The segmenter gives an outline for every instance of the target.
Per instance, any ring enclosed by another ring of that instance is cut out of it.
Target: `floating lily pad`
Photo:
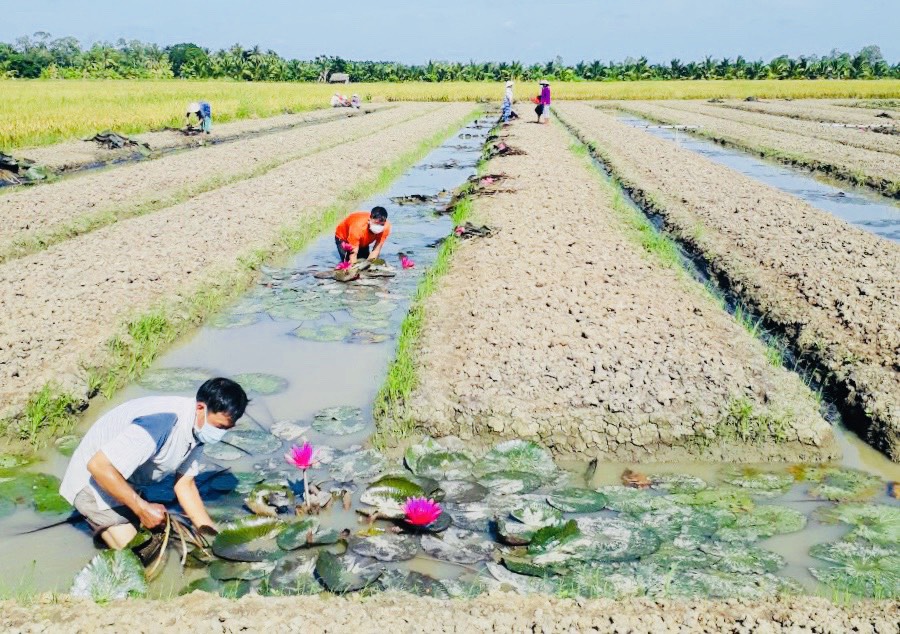
[[[444,501],[452,503],[465,503],[478,502],[484,500],[489,493],[488,489],[479,483],[466,480],[443,480],[440,484],[441,491],[444,491]]]
[[[338,342],[343,341],[351,335],[352,331],[352,324],[345,323],[343,324],[320,324],[308,326],[301,326],[291,331],[291,335],[305,340],[321,342]]]
[[[531,473],[519,471],[499,471],[486,474],[479,479],[480,483],[491,491],[494,495],[511,495],[529,493],[540,487],[542,482],[540,477]]]
[[[650,490],[614,485],[599,488],[598,491],[607,498],[606,507],[612,510],[636,516],[654,510],[672,506],[674,504],[668,497],[654,494]]]
[[[255,430],[242,430],[238,431],[229,431],[225,436],[224,441],[250,455],[269,454],[281,448],[283,444],[282,440],[267,432]]]
[[[25,457],[11,454],[0,454],[0,470],[10,470],[28,464],[29,461]]]
[[[231,461],[238,460],[247,455],[240,450],[227,444],[220,442],[221,443],[209,444],[204,445],[203,450],[204,455],[213,460],[222,461]]]
[[[292,442],[301,437],[309,431],[310,427],[301,425],[296,422],[290,421],[279,421],[272,424],[269,431],[272,435],[285,441]]]
[[[244,504],[254,514],[274,517],[280,513],[287,512],[293,512],[296,503],[294,493],[288,485],[283,483],[264,482],[254,486],[245,499]]]
[[[122,550],[106,550],[95,556],[88,565],[75,576],[70,592],[72,596],[90,598],[99,603],[131,597],[141,597],[147,594],[148,588],[143,566],[137,556],[129,549]]]
[[[61,437],[56,440],[54,444],[58,452],[64,456],[71,457],[79,445],[81,440],[81,436],[73,434],[69,434]]]
[[[261,588],[262,593],[269,596],[299,596],[320,594],[323,590],[322,586],[315,577],[316,558],[311,556],[291,557],[278,561],[268,578],[263,584]]]
[[[562,512],[558,509],[552,507],[545,503],[538,501],[527,501],[517,504],[509,513],[514,519],[523,524],[531,526],[537,529],[558,524],[563,520]]]
[[[332,407],[321,410],[316,414],[312,425],[313,429],[320,433],[332,435],[348,435],[363,431],[366,426],[362,416],[362,409],[346,406],[341,407]]]
[[[527,575],[517,574],[498,564],[491,562],[487,562],[486,567],[489,573],[498,583],[498,589],[503,590],[511,590],[523,595],[536,594],[554,594],[556,590],[556,585],[549,579],[545,579]]]
[[[479,460],[476,466],[477,473],[484,474],[506,471],[527,473],[542,479],[549,478],[556,474],[557,468],[552,457],[547,450],[533,442],[521,440],[511,440],[499,444],[492,449]]]
[[[493,580],[489,581],[482,577],[471,577],[469,578],[445,579],[441,580],[441,584],[446,590],[450,597],[456,599],[473,599],[483,594],[489,590],[489,583],[498,583]]]
[[[271,305],[267,310],[269,316],[273,318],[294,321],[311,321],[319,318],[328,311],[324,306],[315,303],[301,302],[282,302]],[[296,329],[290,334],[306,339],[311,337],[300,335]],[[316,329],[313,326],[312,331]]]
[[[488,531],[491,523],[497,513],[496,509],[484,502],[477,502],[466,504],[454,504],[448,503],[443,505],[444,510],[452,519],[452,524],[455,526],[465,530],[484,532]]]
[[[660,540],[655,531],[634,521],[621,518],[590,518],[586,517],[577,519],[577,525],[581,535],[574,539],[567,540],[542,553],[535,557],[535,563],[542,565],[564,562],[568,560],[586,562],[590,561],[607,562],[626,561],[641,558],[654,552],[659,548]],[[534,540],[530,548],[535,545]]]
[[[213,376],[211,372],[203,368],[186,367],[182,368],[161,368],[150,370],[141,377],[139,384],[147,390],[163,392],[195,392],[207,380]]]
[[[729,487],[711,487],[692,494],[677,494],[669,496],[668,501],[673,503],[722,509],[737,513],[752,509],[755,504],[750,494],[741,489]]]
[[[695,493],[704,489],[708,486],[707,482],[701,478],[690,474],[678,473],[664,473],[651,476],[651,487],[671,493]]]
[[[386,462],[384,456],[378,452],[371,449],[353,451],[335,458],[329,467],[329,471],[333,479],[341,483],[352,482],[358,480],[368,480],[384,470]]]
[[[704,552],[711,555],[715,558],[714,567],[722,571],[743,574],[752,574],[773,573],[786,565],[784,558],[777,554],[748,544],[716,542],[701,544],[700,549]]]
[[[255,313],[249,313],[241,314],[224,312],[216,315],[207,321],[207,326],[217,329],[227,329],[243,327],[255,324],[259,321],[259,314]]]
[[[285,391],[288,386],[288,381],[281,377],[275,375],[263,373],[242,373],[233,377],[233,380],[240,384],[244,390],[250,393],[261,395],[273,395]]]
[[[426,497],[426,492],[419,484],[409,479],[398,476],[387,476],[370,485],[360,498],[361,503],[376,507],[381,517],[400,518],[404,517],[403,506],[407,499],[413,497]]]
[[[277,559],[282,553],[276,542],[277,536],[287,527],[283,521],[273,518],[252,516],[224,526],[216,536],[212,545],[213,552],[219,557],[235,561],[253,562]]]
[[[497,532],[502,542],[509,545],[516,546],[526,545],[531,542],[535,533],[541,528],[532,525],[528,525],[511,519],[501,518],[497,518],[496,523]]]
[[[547,502],[552,506],[564,512],[573,513],[587,513],[600,511],[605,507],[607,500],[606,496],[601,493],[589,489],[577,488],[567,488],[562,490],[551,493],[547,498]]]
[[[7,472],[8,475],[0,477],[0,501],[16,505],[31,505],[37,512],[57,514],[71,511],[71,506],[58,492],[60,485],[59,479],[54,476],[46,474],[29,472]]]
[[[362,589],[376,581],[383,572],[382,566],[374,559],[359,556],[349,552],[341,556],[337,556],[327,551],[322,551],[318,556],[315,567],[315,573],[329,591],[339,594],[357,591]]]
[[[835,565],[828,567],[809,568],[812,575],[821,582],[838,591],[858,596],[883,599],[900,597],[900,556],[896,548],[886,547],[858,540],[837,542],[830,544],[817,544],[810,549],[810,555]]]
[[[197,591],[207,592],[212,594],[216,594],[225,598],[236,599],[246,595],[250,592],[251,586],[249,581],[243,580],[232,580],[223,582],[209,577],[205,577],[194,581],[185,586],[178,594],[185,595]]]
[[[789,507],[774,505],[758,505],[748,512],[737,514],[733,525],[724,527],[717,533],[717,537],[724,541],[753,541],[779,534],[785,534],[800,531],[806,526],[807,520],[806,516],[798,511]]]
[[[470,455],[464,452],[450,451],[445,450],[426,453],[416,463],[415,474],[433,478],[454,478],[461,479],[471,475],[474,461]]]
[[[867,505],[855,504],[842,504],[835,507],[823,510],[821,514],[824,519],[831,521],[840,521],[855,526],[850,537],[862,539],[885,546],[900,546],[900,507],[876,504]]]
[[[429,555],[435,558],[460,564],[473,564],[490,559],[494,549],[494,542],[482,534],[453,527],[451,527],[439,536],[429,535],[423,535],[421,539],[422,549]]]
[[[284,530],[277,535],[276,542],[278,547],[284,550],[295,550],[300,548],[334,544],[339,540],[339,534],[334,530],[327,529],[323,530],[320,526],[318,519],[314,518],[307,518],[287,524]]]
[[[385,562],[405,561],[414,558],[418,551],[419,544],[415,537],[408,535],[389,533],[353,539],[349,545],[349,549],[358,555],[371,558]]]
[[[517,574],[541,578],[546,578],[555,574],[555,571],[551,568],[536,565],[529,560],[513,558],[504,556],[501,563],[510,571]]]
[[[379,579],[379,583],[384,591],[405,592],[416,596],[431,597],[441,599],[450,599],[451,595],[441,581],[415,571],[407,571],[394,569],[385,571]]]
[[[222,560],[216,560],[211,562],[208,568],[209,576],[213,579],[221,581],[234,580],[254,580],[264,578],[273,570],[274,566],[273,562],[238,562]]]
[[[661,539],[672,540],[678,537],[684,538],[682,543],[695,543],[706,540],[724,526],[731,526],[735,520],[735,515],[727,511],[701,507],[679,506],[672,505],[645,513],[640,516],[640,523],[654,530]]]
[[[883,483],[880,478],[859,470],[842,467],[811,467],[805,471],[806,479],[815,483],[809,489],[810,495],[818,498],[836,501],[861,501],[871,498],[881,490]]]
[[[347,343],[352,344],[362,344],[362,345],[383,343],[391,339],[392,335],[386,332],[380,331],[376,329],[369,329],[359,328],[354,330],[343,340]]]
[[[770,497],[781,495],[787,492],[794,482],[794,477],[787,473],[779,473],[764,471],[749,467],[733,467],[726,470],[723,476],[723,480],[733,486],[744,490],[752,495]]]
[[[536,531],[532,538],[528,548],[529,554],[536,555],[544,555],[552,552],[582,537],[581,531],[575,520],[570,520],[567,522],[545,526]],[[556,560],[549,560],[548,563]]]

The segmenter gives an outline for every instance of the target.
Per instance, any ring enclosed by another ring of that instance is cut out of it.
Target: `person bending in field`
[[[353,266],[359,258],[373,260],[379,259],[382,248],[390,233],[391,226],[387,219],[388,215],[385,208],[376,205],[370,212],[355,212],[347,216],[337,227],[335,233],[335,242],[341,262],[346,262]]]
[[[195,527],[202,533],[215,534],[216,528],[203,503],[195,479],[200,470],[199,460],[204,444],[218,443],[244,413],[249,399],[240,385],[226,378],[212,378],[200,387],[195,398],[175,396],[153,396],[131,400],[111,410],[94,423],[73,454],[60,486],[60,494],[84,516],[97,537],[114,549],[124,549],[136,535],[139,524],[151,530],[163,525],[167,512],[164,505],[147,502],[138,492],[139,488],[160,481],[175,473],[174,493],[180,505]]]
[[[193,127],[192,122],[192,116],[196,118],[198,126],[205,134],[210,134],[211,130],[211,105],[205,101],[193,102],[188,105],[186,115],[186,128],[190,129]]]

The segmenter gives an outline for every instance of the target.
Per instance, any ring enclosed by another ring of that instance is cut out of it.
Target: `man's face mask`
[[[204,406],[204,422],[203,426],[195,430],[195,435],[200,442],[208,445],[215,444],[221,441],[227,433],[228,430],[216,427],[209,423],[208,416],[208,407]]]
[[[384,225],[374,223],[373,221],[369,221],[369,229],[372,233],[376,234],[380,234],[384,231],[385,227]]]

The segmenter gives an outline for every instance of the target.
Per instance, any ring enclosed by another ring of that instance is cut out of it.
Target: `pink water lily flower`
[[[465,231],[465,227],[461,225],[462,226],[457,226],[454,231],[457,236],[461,236]]]
[[[341,244],[341,248],[345,251],[352,252],[353,250],[353,245],[347,241],[343,241]]]
[[[401,257],[401,264],[403,269],[407,269],[412,268],[416,265],[415,264],[412,260],[405,256]]]
[[[342,262],[337,265],[336,264],[335,270],[336,270],[340,271],[349,269],[351,265],[350,264],[349,262]]]
[[[407,521],[414,526],[426,526],[438,519],[442,512],[441,506],[432,499],[428,499],[424,498],[408,498],[404,505],[403,510]]]
[[[302,446],[293,445],[289,453],[285,454],[287,462],[302,470],[306,470],[312,466],[314,459],[314,451],[312,446],[308,441]]]

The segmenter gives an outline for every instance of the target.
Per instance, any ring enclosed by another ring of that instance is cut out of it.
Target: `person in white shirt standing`
[[[94,423],[75,451],[61,483],[60,492],[87,520],[94,532],[111,548],[124,549],[136,534],[138,524],[152,530],[164,523],[167,510],[164,505],[147,502],[135,490],[175,474],[174,492],[180,505],[195,527],[202,532],[215,532],[215,526],[206,509],[194,479],[200,470],[200,454],[203,445],[219,442],[243,414],[248,402],[247,394],[237,383],[226,378],[212,378],[200,387],[195,398],[175,396],[148,397],[131,400],[111,410]]]

